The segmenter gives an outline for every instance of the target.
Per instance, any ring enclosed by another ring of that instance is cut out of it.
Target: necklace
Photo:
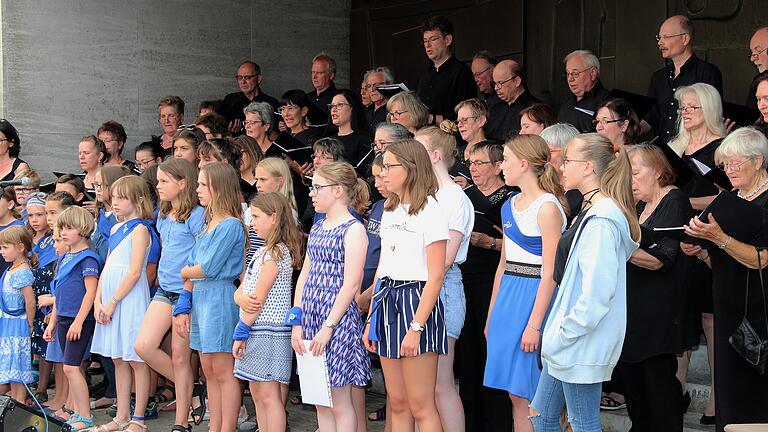
[[[742,194],[741,190],[737,194],[737,196],[744,199],[748,199],[756,195],[761,189],[767,185],[768,185],[768,177],[766,177],[766,179],[761,182],[757,187],[750,192],[746,194]]]
[[[591,200],[594,198],[597,193],[599,193],[599,188],[597,188],[592,190],[588,191],[582,195],[583,197],[582,210],[586,210],[585,209],[593,204]],[[589,198],[585,198],[589,194],[591,194]]]

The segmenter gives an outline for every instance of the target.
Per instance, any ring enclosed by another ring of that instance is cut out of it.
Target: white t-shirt
[[[379,277],[388,277],[395,280],[413,280],[426,281],[428,276],[426,247],[436,241],[449,239],[448,216],[431,196],[426,205],[417,215],[411,215],[407,214],[408,205],[401,205],[393,211],[384,211],[380,226],[381,248],[379,266]]]
[[[461,264],[465,262],[475,218],[474,208],[470,200],[459,185],[455,183],[448,183],[440,187],[436,194],[437,202],[449,219],[449,230],[456,231],[462,233],[463,237],[454,260],[454,264]]]

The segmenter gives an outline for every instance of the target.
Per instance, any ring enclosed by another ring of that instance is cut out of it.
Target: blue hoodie
[[[608,198],[603,198],[587,211],[570,251],[563,277],[543,332],[542,345],[542,360],[547,363],[549,375],[566,383],[587,384],[608,381],[621,353],[626,329],[626,263],[632,253],[639,245],[632,240],[628,222],[614,201]]]

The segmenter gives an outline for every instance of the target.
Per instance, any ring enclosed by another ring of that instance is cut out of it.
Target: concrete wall
[[[278,98],[283,91],[293,88],[312,89],[309,73],[311,58],[323,49],[336,58],[339,66],[337,86],[348,86],[350,0],[289,0],[278,2],[259,0],[163,0],[52,0],[33,2],[4,0],[2,4],[2,76],[2,105],[0,113],[17,127],[22,135],[22,157],[39,170],[78,169],[76,150],[80,137],[94,132],[102,122],[111,119],[122,122],[129,135],[124,156],[132,159],[134,145],[160,132],[155,109],[158,98],[170,94],[181,96],[186,103],[186,122],[193,120],[200,100],[221,98],[224,94],[238,90],[234,77],[237,65],[244,59],[252,59],[261,65],[264,79],[261,87],[266,93]]]

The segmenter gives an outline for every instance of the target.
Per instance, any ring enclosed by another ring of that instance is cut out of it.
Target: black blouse
[[[700,170],[696,166],[692,158],[712,169],[717,169],[714,156],[717,149],[722,142],[723,138],[719,138],[710,142],[690,155],[686,154],[682,154],[682,159],[687,163],[694,173],[700,174]],[[706,179],[701,175],[697,175],[680,187],[682,190],[687,193],[689,197],[701,197],[717,195],[719,190],[715,184]]]

